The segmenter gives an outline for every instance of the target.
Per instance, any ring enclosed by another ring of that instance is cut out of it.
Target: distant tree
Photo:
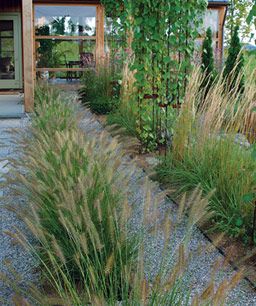
[[[210,86],[215,78],[216,74],[214,63],[214,57],[212,43],[213,45],[212,35],[212,31],[210,27],[209,27],[206,32],[206,36],[203,42],[202,51],[202,66],[201,64],[202,69],[205,74],[205,79],[203,83],[203,86]]]
[[[249,25],[254,24],[255,31],[256,29],[256,0],[254,0],[254,3],[252,7],[246,20],[248,25],[251,26]],[[252,34],[251,37],[252,39],[254,36],[254,34]],[[256,40],[255,38],[255,42],[256,44]]]
[[[239,33],[241,38],[243,39],[249,37],[251,32],[251,25],[245,22],[250,10],[252,7],[255,0],[230,0],[230,4],[228,10],[226,22],[225,40],[226,44],[229,44],[234,33],[235,27],[239,26]]]
[[[240,42],[239,33],[239,28],[237,25],[234,30],[233,37],[232,35],[230,46],[228,52],[228,56],[225,64],[224,75],[224,76],[230,84],[228,84],[232,87],[235,83],[239,75],[242,71],[244,64],[244,58],[242,52],[241,53],[242,47]],[[244,86],[244,78],[242,77],[240,84],[240,88],[241,90]],[[232,72],[232,78],[231,76],[230,78],[231,74]],[[232,79],[232,81],[229,80]]]
[[[59,34],[60,35],[64,35],[65,33],[65,28],[66,16],[58,18],[56,18],[55,17],[51,23],[53,31],[55,35]]]

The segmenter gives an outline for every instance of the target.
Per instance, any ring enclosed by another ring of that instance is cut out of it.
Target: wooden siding
[[[0,0],[0,11],[1,13],[8,12],[21,12],[21,0]]]

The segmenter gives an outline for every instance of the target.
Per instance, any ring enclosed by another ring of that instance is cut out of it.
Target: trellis
[[[131,46],[133,55],[133,61],[130,69],[134,72],[135,80],[134,85],[136,89],[135,93],[138,106],[138,130],[141,139],[144,144],[151,149],[160,144],[167,144],[168,116],[169,108],[174,109],[179,109],[183,99],[194,50],[194,42],[198,35],[199,24],[202,22],[203,14],[207,7],[207,0],[138,0],[134,1],[128,0],[112,1],[114,0],[102,0],[108,15],[112,17],[121,36],[125,36],[125,34],[131,32],[133,37]],[[124,48],[128,46],[124,44]]]

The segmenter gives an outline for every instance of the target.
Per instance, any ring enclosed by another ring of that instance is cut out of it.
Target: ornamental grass
[[[253,111],[256,105],[256,89],[253,75],[248,79],[242,92],[239,86],[242,75],[236,79],[236,86],[230,91],[222,77],[217,78],[206,94],[201,86],[204,77],[199,70],[195,68],[188,85],[185,101],[175,124],[173,137],[172,148],[157,170],[160,180],[175,189],[174,195],[179,197],[183,192],[192,191],[199,183],[205,195],[212,190],[216,190],[207,207],[214,225],[210,228],[226,232],[231,236],[240,237],[247,241],[252,228],[253,203],[245,203],[244,196],[252,191],[254,187],[254,176],[256,165],[251,154],[252,148],[249,144],[255,142],[256,136],[255,132],[256,120],[256,115]]]
[[[132,225],[133,216],[138,214],[133,204],[128,201],[128,182],[130,175],[121,167],[123,152],[115,139],[109,140],[104,133],[96,139],[91,139],[79,130],[75,107],[64,101],[62,96],[53,94],[48,88],[48,96],[44,103],[37,103],[37,115],[32,121],[32,126],[28,134],[22,132],[23,138],[19,133],[17,140],[22,153],[13,161],[15,166],[7,177],[6,184],[11,187],[13,193],[26,197],[27,205],[22,212],[18,209],[17,213],[27,226],[28,233],[18,232],[8,234],[35,256],[41,276],[39,286],[32,285],[25,290],[13,283],[8,282],[17,292],[12,301],[18,305],[149,305],[206,305],[210,301],[217,306],[224,301],[229,290],[233,288],[241,278],[241,273],[236,273],[230,281],[225,280],[216,287],[212,279],[207,288],[200,294],[192,293],[188,285],[184,283],[190,256],[187,252],[187,244],[195,224],[204,214],[209,199],[202,197],[202,192],[196,188],[191,197],[183,196],[183,202],[177,215],[177,224],[172,224],[168,214],[162,219],[157,212],[158,199],[152,202],[149,182],[145,184],[144,196],[141,203],[143,210],[139,227],[135,230]],[[153,275],[146,273],[146,269],[148,256],[146,252],[146,237],[150,236],[156,239],[160,232],[166,240],[162,247],[160,265]],[[174,248],[171,243],[176,229],[184,216],[183,212],[187,204],[192,202],[196,205],[190,205],[190,216],[187,222],[187,230],[180,244]],[[134,167],[128,161],[124,168]]]

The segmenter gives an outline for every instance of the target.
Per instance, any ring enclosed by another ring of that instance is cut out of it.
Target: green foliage
[[[252,190],[249,193],[245,194],[243,200],[244,198],[245,203],[252,203],[254,206],[254,216],[252,224],[251,239],[252,244],[255,244],[256,242],[256,168],[252,176],[253,182],[253,186]],[[254,143],[251,154],[252,158],[255,162],[256,164],[256,146]],[[256,112],[256,108],[252,111]]]
[[[256,50],[252,50],[254,51],[244,51],[245,67],[247,68],[245,76],[245,80],[246,79],[253,73],[254,73],[256,66]],[[255,80],[256,82],[256,79]]]
[[[102,67],[96,72],[93,70],[89,70],[85,72],[82,81],[83,86],[80,92],[82,103],[89,107],[92,112],[99,114],[106,114],[116,109],[119,103],[120,85],[118,79],[114,79],[111,71],[106,67]]]
[[[177,248],[175,231],[180,229],[181,216],[176,224],[170,224],[169,216],[165,217],[164,224],[159,224],[159,214],[151,208],[150,190],[146,189],[142,202],[144,206],[141,223],[135,234],[131,226],[130,221],[135,212],[127,199],[130,192],[126,183],[130,178],[126,170],[122,170],[124,153],[116,140],[110,140],[104,133],[95,141],[78,129],[79,121],[72,127],[66,126],[61,130],[55,129],[60,120],[57,110],[67,109],[62,114],[66,122],[73,114],[73,120],[77,119],[74,108],[55,93],[48,89],[42,90],[45,96],[47,90],[49,96],[45,103],[37,105],[37,117],[33,117],[33,126],[29,135],[23,132],[17,138],[21,152],[16,158],[14,170],[6,178],[14,194],[26,195],[27,205],[21,213],[19,205],[17,212],[27,226],[25,234],[17,230],[11,235],[33,254],[38,262],[42,281],[37,287],[33,285],[25,290],[16,283],[17,276],[9,284],[13,285],[15,293],[15,303],[19,305],[32,303],[36,305],[116,305],[121,303],[125,305],[171,305],[178,306],[199,303],[206,305],[213,301],[218,305],[223,304],[226,294],[240,279],[240,275],[235,275],[231,280],[221,284],[216,290],[204,291],[201,295],[191,296],[190,284],[186,284],[185,271],[189,257],[186,253],[186,246],[182,242]],[[145,267],[151,262],[145,257],[146,233],[155,241],[159,238],[159,234],[164,235],[166,241],[159,251],[163,258],[156,275],[145,274]],[[195,224],[204,214],[207,201],[201,197],[201,193],[196,190],[193,196],[195,203],[190,215],[187,229],[180,241],[187,241]],[[46,131],[36,123],[48,121],[50,129]],[[125,165],[128,169],[133,167],[126,158]],[[175,237],[175,244],[169,241],[171,234]],[[212,280],[206,288],[213,288],[214,284]],[[42,97],[39,87],[37,96]],[[184,201],[192,201],[184,196]],[[25,171],[20,172],[19,165]],[[31,244],[31,235],[35,238]],[[26,296],[25,300],[18,295]]]
[[[111,0],[101,0],[101,2],[104,6],[106,11],[106,15],[109,17],[114,18],[112,19],[118,18],[123,15],[122,14],[124,9],[125,2],[126,3],[128,2],[124,0],[119,0],[115,1]]]
[[[253,21],[255,16],[256,16],[256,1],[254,0],[254,3],[247,18],[247,22],[249,23]]]
[[[180,196],[186,191],[191,191],[199,184],[205,195],[214,190],[209,203],[209,211],[214,222],[210,224],[212,230],[217,229],[225,232],[232,236],[240,237],[247,241],[252,229],[252,214],[253,208],[251,203],[244,203],[244,195],[250,193],[254,188],[254,175],[256,168],[256,162],[252,157],[247,138],[253,133],[255,125],[255,117],[252,116],[251,111],[254,107],[256,89],[253,77],[247,80],[244,92],[240,91],[238,81],[232,92],[226,86],[225,80],[218,78],[211,86],[205,96],[202,92],[201,83],[203,79],[202,72],[198,69],[192,75],[189,82],[185,101],[176,120],[172,141],[172,147],[167,157],[157,169],[160,180],[176,191],[176,195]]]
[[[202,70],[204,71],[206,80],[205,78],[204,86],[206,86],[209,81],[209,86],[211,85],[214,79],[216,72],[215,73],[214,60],[213,52],[212,43],[213,45],[212,37],[212,33],[211,28],[208,28],[206,32],[206,36],[203,42],[202,51]]]
[[[69,104],[68,102],[60,103],[61,99],[59,91],[52,86],[42,83],[36,86],[35,95],[35,116],[33,122],[33,126],[37,129],[43,130],[45,134],[51,135],[57,131],[62,131],[68,129],[73,129],[76,125],[76,119],[74,116],[74,105]]]
[[[254,0],[254,3],[248,15],[246,20],[248,25],[251,25],[253,22],[255,31],[256,29],[256,0]],[[254,34],[255,36],[254,32],[252,35],[251,33],[251,37],[255,39]]]
[[[248,15],[246,20],[248,24],[251,24],[253,22],[256,30],[256,0],[254,0],[254,3],[249,13],[249,15]]]
[[[26,192],[30,204],[32,208],[31,213],[26,216],[31,229],[39,244],[36,248],[36,255],[42,264],[42,268],[49,280],[58,284],[56,289],[65,292],[65,282],[74,288],[82,281],[85,298],[87,301],[96,294],[103,298],[118,300],[125,290],[128,283],[125,273],[130,270],[136,257],[137,239],[132,235],[127,236],[127,229],[129,209],[126,205],[125,195],[113,186],[119,181],[118,167],[122,156],[115,141],[110,146],[103,140],[98,143],[87,141],[82,132],[78,130],[74,107],[64,102],[62,97],[50,89],[37,87],[36,99],[44,102],[37,104],[37,115],[33,120],[32,134],[26,140],[27,145],[21,159],[26,166],[26,175],[22,179],[24,185],[22,190]],[[61,124],[60,117],[62,121],[71,124]],[[125,191],[125,185],[121,190]]]
[[[212,74],[214,70],[214,61],[212,43],[213,43],[212,38],[212,33],[211,28],[208,28],[206,32],[206,36],[203,42],[202,49],[203,49],[202,56],[202,68],[206,73],[207,76]]]
[[[130,136],[137,137],[139,136],[136,129],[137,129],[136,109],[136,104],[132,103],[130,103],[123,105],[122,101],[121,100],[121,104],[119,107],[116,111],[110,113],[107,118],[107,124],[110,125],[115,125],[119,127],[124,129],[123,133],[128,135]]]
[[[238,32],[240,28],[236,27],[235,28],[234,33],[231,39],[230,48],[229,46],[228,56],[225,65],[224,73],[224,77],[226,77],[228,82],[228,86],[230,86],[230,88],[234,87],[237,79],[240,73],[243,72],[244,63],[244,59],[243,55],[241,51],[242,49]],[[244,85],[244,78],[241,78],[240,83],[239,85],[241,90],[243,89]],[[232,81],[228,80],[232,72],[233,76]]]
[[[249,23],[246,23],[250,9],[251,9],[255,0],[230,0],[229,7],[228,6],[227,16],[225,24],[226,28],[225,35],[225,40],[227,44],[230,43],[231,39],[234,34],[235,27],[239,27],[239,34],[241,35],[242,39],[248,38],[250,35],[251,31],[251,27]]]
[[[191,191],[199,184],[205,194],[208,194],[210,191],[215,190],[209,204],[209,210],[212,214],[212,218],[215,224],[214,228],[235,237],[245,237],[249,234],[252,222],[252,205],[244,203],[243,197],[253,186],[252,174],[256,167],[256,163],[252,160],[250,152],[246,151],[238,145],[234,143],[234,137],[219,139],[211,139],[202,145],[196,141],[185,153],[182,160],[177,160],[171,151],[166,159],[158,169],[158,175],[161,181],[165,183],[171,184],[172,188],[177,188],[176,195],[179,195],[186,191]]]
[[[182,1],[182,3],[174,0],[170,1],[162,0],[155,1],[149,0],[144,0],[132,1],[128,0],[118,1],[104,0],[103,3],[106,7],[107,15],[111,16],[116,21],[115,25],[121,38],[128,37],[128,41],[124,39],[123,48],[129,48],[128,56],[132,54],[130,65],[130,69],[134,72],[135,102],[138,105],[137,110],[137,131],[139,135],[139,139],[144,143],[148,150],[156,148],[159,143],[163,142],[162,136],[165,132],[162,124],[165,120],[166,113],[163,107],[179,103],[183,100],[194,49],[194,41],[198,36],[198,30],[202,20],[203,13],[206,9],[207,5],[207,0]],[[153,94],[157,94],[158,98],[153,101],[145,101],[144,96]]]
[[[153,88],[157,88],[158,97],[161,102],[166,104],[171,95],[176,99],[181,99],[184,86],[186,82],[187,73],[189,70],[191,57],[193,56],[194,40],[198,35],[197,28],[202,21],[200,16],[206,8],[206,1],[202,0],[194,1],[183,1],[182,5],[176,1],[167,1],[163,0],[155,1],[144,1],[140,0],[133,4],[131,8],[130,13],[133,18],[131,26],[134,33],[134,38],[132,46],[134,54],[134,61],[132,69],[136,71],[135,76],[135,84],[138,90],[138,98],[140,104],[144,94],[147,94],[149,88],[153,92]],[[195,27],[189,26],[192,21]],[[171,56],[177,54],[176,58]]]

